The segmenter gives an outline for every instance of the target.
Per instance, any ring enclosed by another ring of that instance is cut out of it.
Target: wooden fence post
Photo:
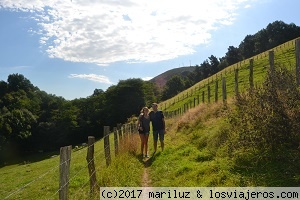
[[[117,127],[115,127],[113,128],[114,136],[114,142],[115,156],[119,155],[118,154],[119,149],[118,146],[118,135],[117,131],[118,133]]]
[[[208,85],[208,103],[210,103],[210,95],[211,97],[210,89],[210,85]]]
[[[253,59],[250,59],[250,63],[249,70],[250,70],[249,77],[250,89],[252,90],[254,86],[254,82],[253,79],[254,81],[253,76]],[[273,56],[273,60],[272,65],[273,67],[272,68],[274,69],[274,53]],[[271,66],[271,61],[270,64]]]
[[[297,84],[300,85],[300,39],[298,38],[295,42],[295,47],[296,51],[295,49],[296,55],[296,74]]]
[[[68,191],[69,181],[70,167],[70,163],[72,146],[67,146],[65,147],[61,147],[60,150],[60,173],[59,192],[59,200],[67,200],[68,198]]]
[[[97,184],[96,177],[96,173],[94,161],[94,149],[95,137],[91,136],[89,136],[88,139],[88,146],[87,155],[86,159],[88,163],[88,168],[90,180],[90,192],[92,195],[95,191]]]
[[[224,76],[222,79],[222,90],[223,102],[226,103],[227,97],[226,84],[226,80]]]
[[[235,95],[238,96],[239,95],[238,84],[238,69],[239,68],[235,69]]]
[[[269,60],[270,68],[271,72],[274,72],[275,68],[274,63],[274,51],[269,51]]]
[[[110,127],[108,126],[104,126],[104,148],[105,152],[106,166],[109,166],[111,162],[110,148],[109,135]]]
[[[215,102],[219,101],[218,100],[218,79],[216,79],[215,84]]]

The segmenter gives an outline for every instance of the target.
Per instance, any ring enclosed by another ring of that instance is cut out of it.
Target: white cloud
[[[104,66],[114,62],[123,61],[130,63],[139,62],[153,62],[171,59],[180,56],[194,53],[196,46],[209,42],[211,36],[210,32],[224,25],[231,25],[235,19],[237,10],[247,6],[252,0],[187,0],[183,1],[166,0],[162,1],[158,0],[124,0],[120,1],[114,0],[104,0],[100,1],[90,0],[71,0],[67,1],[63,0],[34,0],[30,1],[26,0],[1,0],[0,6],[15,11],[27,11],[35,14],[35,18],[41,30],[33,30],[32,32],[41,33],[40,43],[46,50],[50,57],[63,59],[68,61],[93,63]]]
[[[112,84],[112,83],[109,79],[108,77],[102,75],[90,74],[71,74],[70,73],[69,78],[78,78],[85,79],[97,82],[108,84]]]
[[[142,78],[142,80],[147,81],[151,80],[153,77],[146,77]]]

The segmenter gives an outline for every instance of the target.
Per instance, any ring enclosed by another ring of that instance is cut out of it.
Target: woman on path
[[[141,140],[141,154],[145,157],[149,158],[148,151],[148,141],[150,129],[150,122],[149,111],[148,107],[144,107],[141,111],[141,114],[139,115],[138,122],[138,129]]]

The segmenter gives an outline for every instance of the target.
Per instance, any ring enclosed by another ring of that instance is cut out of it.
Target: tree
[[[162,100],[165,100],[172,97],[176,95],[180,92],[184,90],[185,86],[184,80],[180,77],[180,76],[176,75],[167,81],[164,89],[162,93]]]
[[[212,55],[208,58],[209,60],[210,66],[211,70],[210,70],[212,74],[214,74],[218,72],[218,70],[219,72],[218,67],[220,63],[217,57],[216,57]]]
[[[229,46],[228,50],[225,57],[226,57],[227,62],[229,66],[238,62],[242,60],[242,59],[239,49],[233,46]]]
[[[101,89],[95,89],[93,95],[91,96],[96,96],[104,93],[105,92]]]
[[[255,37],[251,35],[247,35],[244,39],[240,44],[239,47],[241,54],[244,60],[245,59],[249,58],[255,55]]]
[[[32,134],[32,130],[36,123],[36,119],[31,112],[26,109],[14,109],[11,111],[5,108],[1,110],[0,125],[0,130],[1,134],[0,139],[0,149],[2,153],[7,152],[5,157],[9,157],[26,150],[28,140]],[[0,159],[4,159],[3,156],[0,156]]]
[[[12,91],[25,90],[23,91],[28,92],[30,90],[34,90],[35,88],[28,79],[23,76],[24,75],[18,74],[13,74],[8,76],[8,81],[7,79],[9,90]]]
[[[6,82],[2,81],[0,81],[0,100],[2,96],[3,97],[8,91],[8,84]],[[1,103],[0,106],[1,108]]]
[[[121,80],[116,86],[112,86],[107,89],[106,94],[105,112],[106,118],[106,125],[112,126],[116,126],[117,123],[125,123],[130,116],[139,114],[141,108],[146,105],[145,96],[143,88],[144,84],[144,81],[140,79],[128,79],[126,80]]]
[[[278,45],[295,38],[300,36],[300,27],[298,27],[294,24],[287,24],[281,21],[276,21],[272,23],[269,23],[267,27],[266,28],[266,33],[268,36],[268,44],[267,49],[269,49],[273,48]]]

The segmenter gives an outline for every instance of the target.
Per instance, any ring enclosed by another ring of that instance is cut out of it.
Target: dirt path
[[[148,170],[149,169],[145,168],[144,169],[142,180],[142,187],[151,187],[151,180],[149,178]]]
[[[149,176],[149,168],[152,163],[152,158],[145,158],[147,159],[143,159],[144,165],[144,171],[142,176],[141,185],[143,187],[151,187],[151,180]]]

